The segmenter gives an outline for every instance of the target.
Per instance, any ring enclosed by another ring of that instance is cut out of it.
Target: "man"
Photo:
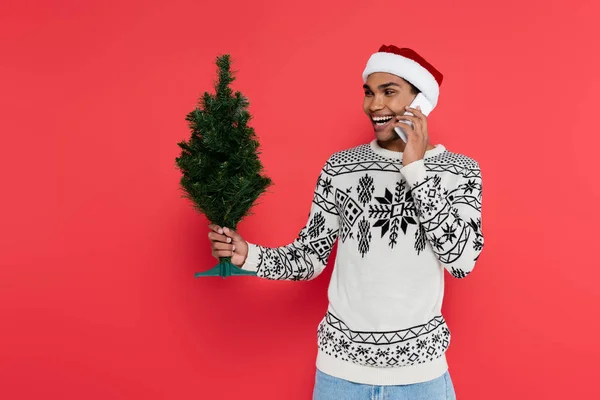
[[[368,61],[363,73],[364,109],[374,128],[375,138],[369,143],[333,154],[325,164],[318,179],[308,221],[293,243],[277,248],[268,248],[245,242],[239,234],[226,228],[212,225],[210,235],[214,257],[232,257],[232,263],[265,279],[312,280],[325,269],[334,242],[338,239],[338,251],[328,291],[329,307],[318,328],[317,372],[314,393],[314,400],[383,398],[392,399],[455,399],[455,394],[445,355],[450,342],[450,332],[441,312],[444,288],[444,268],[455,278],[464,278],[471,272],[482,250],[484,241],[481,229],[481,176],[478,163],[469,157],[448,151],[442,144],[430,145],[426,117],[420,110],[407,107],[420,91],[435,108],[443,75],[413,50],[383,45]],[[395,132],[394,127],[401,127],[407,136],[407,144]]]

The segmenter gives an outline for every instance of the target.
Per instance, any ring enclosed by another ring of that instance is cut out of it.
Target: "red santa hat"
[[[379,50],[370,57],[362,74],[363,82],[366,82],[368,76],[373,73],[378,72],[386,72],[400,77],[406,80],[418,88],[431,103],[434,108],[437,104],[439,95],[439,89],[443,79],[443,75],[421,56],[413,50],[408,48],[399,48],[393,45],[382,45]]]

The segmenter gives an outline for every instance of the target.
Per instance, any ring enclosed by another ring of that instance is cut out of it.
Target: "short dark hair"
[[[411,88],[411,93],[416,95],[420,93],[421,91],[415,86],[411,83],[407,81],[408,85],[409,84]]]

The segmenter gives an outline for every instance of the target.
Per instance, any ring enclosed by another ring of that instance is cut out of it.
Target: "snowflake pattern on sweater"
[[[425,363],[442,356],[450,344],[450,332],[439,309],[430,315],[424,315],[417,325],[403,326],[403,315],[392,313],[394,321],[377,321],[365,330],[364,321],[374,321],[372,316],[358,315],[361,302],[343,305],[353,293],[362,301],[366,298],[396,300],[399,295],[374,289],[370,292],[360,288],[361,280],[366,277],[372,282],[377,282],[377,275],[369,275],[374,262],[389,268],[400,268],[402,280],[409,280],[412,272],[421,285],[424,275],[417,271],[421,262],[427,263],[430,280],[438,279],[431,264],[434,259],[455,278],[465,278],[472,272],[484,246],[481,216],[482,182],[479,164],[467,156],[450,152],[440,145],[423,159],[403,166],[400,158],[372,143],[336,153],[327,160],[318,177],[307,222],[291,245],[271,248],[251,244],[247,264],[243,268],[256,271],[259,277],[276,280],[311,280],[320,275],[326,266],[334,244],[338,242],[338,258],[343,260],[336,268],[360,268],[350,282],[336,281],[333,296],[343,289],[344,298],[330,298],[348,319],[329,311],[319,325],[317,336],[320,351],[334,358],[367,367],[399,367]],[[393,330],[376,330],[375,326],[398,326]],[[348,320],[361,321],[360,330]],[[350,274],[344,273],[335,279],[349,279]],[[422,301],[428,305],[435,301],[428,298]],[[406,315],[413,321],[418,321],[414,315]],[[412,290],[408,282],[403,290]],[[405,306],[394,304],[400,311]]]
[[[415,228],[413,236],[404,240],[412,240],[417,254],[425,250],[427,242],[441,262],[455,278],[464,278],[470,273],[484,246],[484,239],[481,227],[481,210],[482,190],[481,175],[478,163],[466,156],[445,150],[437,156],[415,162],[405,167],[398,161],[393,161],[369,151],[369,145],[365,144],[352,149],[336,153],[327,161],[318,179],[308,221],[292,244],[277,248],[259,247],[258,275],[267,279],[306,280],[314,279],[324,269],[337,237],[342,241],[353,240],[360,254],[364,256],[369,252],[372,240],[385,239],[392,249],[398,242],[400,235],[408,236],[409,225]],[[395,183],[393,187],[376,187],[372,172],[402,173],[405,168],[421,167],[410,181],[404,179]],[[455,175],[459,179],[454,187],[442,186],[441,174]],[[335,179],[348,174],[357,175],[355,182],[347,179],[339,187],[335,185]]]

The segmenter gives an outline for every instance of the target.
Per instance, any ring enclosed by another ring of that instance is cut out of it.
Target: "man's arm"
[[[339,227],[338,213],[334,201],[334,191],[332,185],[332,177],[325,172],[325,167],[321,172],[315,188],[312,204],[307,223],[300,231],[297,237],[292,243],[285,246],[274,248],[265,247],[254,244],[248,242],[248,255],[241,268],[250,271],[256,271],[258,276],[266,279],[277,280],[311,280],[317,277],[325,268],[333,246],[338,235]]]
[[[480,169],[478,163],[474,162],[472,168],[465,168],[462,172],[455,187],[446,188],[441,185],[441,177],[426,170],[423,158],[402,167],[401,172],[406,179],[411,189],[421,224],[420,229],[424,230],[425,235],[442,265],[456,278],[464,278],[472,271],[484,245],[484,238],[481,227],[482,182]]]

